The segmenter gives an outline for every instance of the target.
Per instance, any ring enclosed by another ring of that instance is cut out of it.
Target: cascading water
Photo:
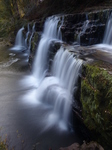
[[[59,26],[58,33],[58,37],[61,41],[62,39],[61,28],[64,22],[64,16],[62,16],[61,25]]]
[[[80,34],[79,32],[77,40],[80,45],[80,38],[81,34],[85,33],[86,29],[87,29],[89,24],[89,20],[87,20],[84,22],[84,24],[81,29]],[[86,18],[88,19],[87,16],[86,14]]]
[[[57,40],[61,40],[61,37],[59,33],[58,26],[58,22],[60,21],[59,17],[55,16],[51,17],[49,17],[46,21],[44,26],[44,30],[40,41],[38,46],[37,51],[36,57],[34,62],[33,71],[33,76],[38,79],[38,83],[39,81],[40,83],[45,76],[46,72],[48,68],[48,51],[50,47],[51,42],[55,40],[55,41]]]
[[[107,21],[106,27],[104,35],[103,42],[100,44],[95,45],[93,46],[101,51],[103,51],[107,53],[112,53],[112,13],[111,13]]]
[[[26,49],[25,42],[22,32],[23,32],[24,28],[22,27],[17,33],[14,47],[11,48],[11,50],[15,50],[19,51],[20,50],[21,51]]]
[[[51,74],[56,77],[60,80],[60,85],[68,90],[72,93],[73,91],[72,92],[74,85],[74,83],[76,83],[79,70],[80,66],[82,62],[81,60],[78,60],[74,58],[73,57],[67,50],[65,52],[62,47],[57,53],[53,62],[53,64]],[[77,64],[81,63],[80,64],[80,65]],[[76,69],[73,69],[74,68]]]
[[[31,41],[35,31],[35,24],[34,22],[32,29],[32,31],[29,41],[28,51],[30,51],[31,45]]]
[[[104,36],[103,43],[104,44],[112,45],[112,12],[107,22],[106,28]]]
[[[82,60],[76,59],[73,56],[73,55],[63,48],[61,47],[58,51],[54,57],[54,60],[52,61],[51,70],[49,73],[52,76],[46,77],[46,71],[47,73],[49,59],[48,55],[51,42],[55,41],[59,41],[62,42],[61,39],[60,27],[58,30],[58,24],[60,20],[59,17],[54,16],[47,19],[44,26],[44,30],[40,41],[37,50],[35,61],[34,60],[33,72],[31,79],[31,83],[33,86],[35,85],[36,89],[34,89],[26,95],[30,100],[31,102],[31,98],[33,103],[37,102],[39,105],[39,109],[43,109],[42,110],[46,107],[46,114],[41,116],[41,120],[44,125],[45,129],[46,129],[55,125],[56,125],[62,129],[68,129],[70,121],[70,114],[72,106],[73,95],[74,89],[74,85],[76,89],[76,86],[77,80],[80,69],[82,64]],[[32,77],[33,77],[34,80],[32,80]]]
[[[28,40],[28,36],[30,32],[29,23],[27,28],[28,30],[26,34],[25,43],[26,49],[28,47],[27,40]]]
[[[46,122],[47,126],[48,127],[54,124],[58,124],[61,128],[67,129],[70,122],[70,115],[72,103],[72,99],[73,99],[72,95],[74,90],[74,86],[76,86],[77,80],[82,63],[82,60],[76,59],[66,50],[65,50],[62,48],[60,48],[60,49],[55,56],[53,62],[51,73],[52,76],[44,78],[44,79],[38,89],[37,92],[38,93],[37,98],[39,101],[43,102],[43,105],[50,105],[52,109],[51,110],[48,114]]]

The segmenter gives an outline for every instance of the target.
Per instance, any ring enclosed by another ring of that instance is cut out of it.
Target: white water
[[[44,30],[40,41],[37,50],[36,58],[35,59],[33,69],[33,75],[28,78],[27,83],[31,86],[33,86],[31,91],[28,92],[24,98],[25,102],[27,98],[28,102],[35,104],[33,105],[38,104],[40,110],[41,109],[46,109],[46,112],[47,111],[45,115],[41,116],[41,121],[42,125],[44,124],[45,130],[55,125],[60,128],[66,130],[64,129],[68,129],[70,122],[70,116],[72,108],[73,93],[75,88],[77,88],[77,80],[82,63],[82,60],[75,59],[72,54],[68,52],[68,51],[61,47],[56,54],[53,61],[51,66],[51,70],[48,72],[48,64],[50,58],[48,56],[50,46],[51,42],[56,40],[57,41],[61,40],[61,34],[60,27],[58,30],[58,26],[59,18],[54,16],[49,18],[48,18],[45,23]],[[46,72],[47,72],[51,75],[52,76],[46,77]]]
[[[29,41],[28,51],[30,51],[31,45],[31,41],[35,31],[35,24],[34,22],[32,29],[31,35]]]
[[[61,86],[65,88],[72,93],[73,91],[74,83],[76,83],[77,79],[80,66],[82,62],[81,60],[78,60],[74,58],[73,57],[67,50],[64,51],[62,47],[57,53],[53,62],[53,64],[51,74],[57,78],[58,78]]]
[[[14,50],[21,51],[26,49],[25,45],[25,41],[22,33],[24,29],[23,26],[17,33],[15,41],[15,43],[14,47],[11,48],[11,50]]]
[[[40,41],[38,46],[37,51],[36,57],[34,62],[33,71],[33,75],[38,81],[37,80],[38,84],[39,84],[45,76],[48,68],[48,53],[50,46],[51,42],[55,40],[55,41],[57,40],[61,40],[61,37],[59,33],[58,27],[59,17],[54,16],[49,18],[48,18],[45,23],[44,28],[44,30]]]
[[[63,48],[60,48],[60,49],[56,54],[54,58],[52,67],[51,72],[51,74],[52,76],[44,78],[44,79],[39,87],[37,91],[37,99],[38,97],[39,101],[43,103],[43,105],[47,105],[51,106],[51,110],[48,114],[47,117],[48,118],[44,120],[46,124],[47,127],[49,127],[55,124],[56,124],[63,129],[67,129],[70,123],[70,115],[72,108],[72,103],[73,97],[74,87],[77,88],[77,85],[76,87],[78,77],[82,63],[82,60],[78,60],[74,58],[73,57],[66,49],[65,52]]]
[[[27,44],[28,40],[28,37],[30,32],[29,23],[27,28],[28,30],[26,34],[25,43],[26,49],[28,46],[28,42]]]
[[[86,20],[84,23],[84,24],[81,29],[80,34],[79,32],[77,40],[80,45],[80,38],[81,34],[85,33],[85,32],[89,25],[89,20]]]
[[[104,35],[103,42],[102,44],[98,44],[93,47],[100,49],[99,50],[109,53],[112,53],[112,12],[109,18],[108,18],[105,31]]]
[[[112,14],[111,14],[107,22],[106,28],[104,36],[103,43],[104,44],[112,45]]]
[[[41,116],[41,123],[45,125],[44,126],[43,130],[46,130],[50,128],[55,125],[60,129],[63,130],[68,130],[68,129],[70,126],[71,121],[70,118],[72,109],[73,95],[74,89],[78,88],[77,87],[77,81],[80,71],[82,63],[82,60],[77,59],[73,57],[73,55],[66,50],[65,50],[61,47],[56,54],[54,58],[53,63],[51,67],[51,71],[50,72],[51,76],[47,77],[44,78],[41,82],[37,89],[34,86],[34,89],[28,92],[24,97],[24,102],[36,105],[38,105],[39,109],[44,110],[44,109],[47,111],[45,115]],[[34,80],[31,78],[32,85],[35,86],[37,86],[35,84],[36,80]],[[27,102],[26,100],[27,98]]]
[[[59,27],[58,33],[58,37],[61,41],[62,39],[62,37],[61,28],[64,22],[64,16],[62,16],[61,25]]]

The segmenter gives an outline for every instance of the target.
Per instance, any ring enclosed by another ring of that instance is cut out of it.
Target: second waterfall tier
[[[82,60],[74,58],[73,55],[66,50],[65,50],[61,47],[56,54],[54,58],[53,63],[51,69],[51,76],[47,77],[45,77],[38,88],[37,93],[37,98],[41,103],[42,101],[42,105],[46,105],[51,107],[51,111],[48,113],[47,120],[44,122],[50,126],[54,124],[58,123],[59,126],[68,128],[68,127],[70,123],[70,116],[72,108],[73,96],[74,88],[77,88],[77,81],[81,67],[82,63]]]

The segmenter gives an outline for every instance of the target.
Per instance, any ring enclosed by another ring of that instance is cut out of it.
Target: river
[[[28,94],[32,91],[34,87],[30,86],[27,86],[26,82],[24,82],[24,78],[27,78],[25,77],[31,74],[31,73],[28,67],[28,63],[26,54],[22,52],[17,54],[18,53],[13,53],[9,51],[7,47],[0,47],[0,126],[1,128],[0,135],[5,138],[7,133],[8,140],[10,147],[14,146],[16,150],[20,150],[23,149],[27,150],[31,150],[34,144],[35,145],[36,143],[36,149],[39,150],[48,150],[52,147],[52,150],[57,150],[61,147],[69,146],[71,144],[75,142],[77,142],[81,143],[83,139],[81,135],[77,135],[75,131],[71,130],[61,130],[57,128],[57,125],[50,127],[46,130],[45,127],[45,124],[41,122],[47,118],[48,109],[49,110],[51,109],[49,108],[44,107],[46,108],[41,109],[40,104],[39,106],[35,99],[35,102],[33,98],[34,97],[29,97]]]

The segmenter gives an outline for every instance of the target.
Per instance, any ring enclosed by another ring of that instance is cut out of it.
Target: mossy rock
[[[31,51],[34,55],[36,50],[38,38],[38,34],[39,33],[35,32],[32,38],[31,43]]]
[[[109,71],[100,68],[99,66],[93,65],[87,65],[83,67],[83,74],[82,72],[83,77],[81,83],[81,96],[82,108],[82,112],[84,120],[85,125],[93,132],[96,137],[97,141],[101,143],[105,148],[105,149],[110,150],[112,149],[111,138],[112,140],[112,75],[107,72]]]
[[[104,9],[106,10],[101,10],[88,13],[88,19],[91,20],[99,20],[99,22],[105,24],[107,21],[108,16],[109,17],[111,9]]]

